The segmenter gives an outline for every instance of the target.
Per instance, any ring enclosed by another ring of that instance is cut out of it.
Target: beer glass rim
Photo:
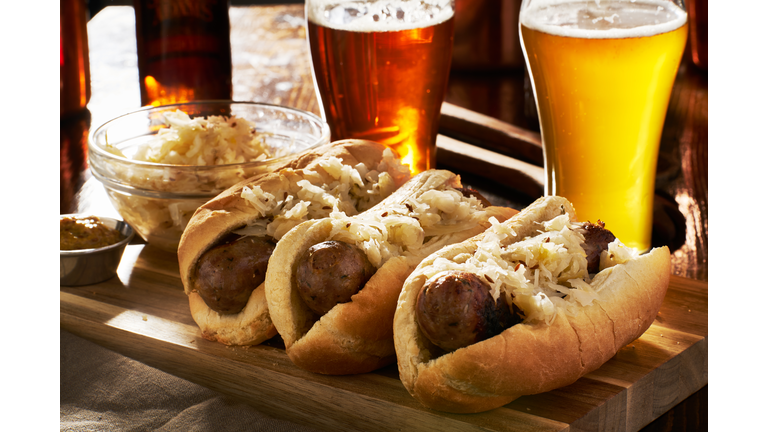
[[[521,8],[525,8],[530,6],[533,2],[539,5],[553,6],[554,5],[568,3],[588,3],[593,2],[598,5],[612,3],[635,3],[639,0],[522,0],[521,4]],[[643,0],[646,2],[663,4],[670,3],[674,4],[684,10],[687,10],[684,0]]]
[[[519,20],[520,27],[524,27],[560,36],[585,38],[590,39],[612,39],[632,37],[644,37],[676,30],[688,22],[688,13],[684,0],[523,0],[520,7]],[[569,5],[575,3],[588,4],[592,3],[600,9],[605,5],[616,4],[638,5],[643,4],[655,4],[660,8],[667,4],[673,7],[666,10],[674,17],[658,23],[650,25],[644,23],[624,26],[614,24],[614,17],[620,17],[616,13],[603,17],[599,16],[591,21],[594,23],[603,19],[610,22],[609,26],[602,28],[582,27],[582,21],[577,25],[573,22],[574,16],[569,14],[557,13],[557,9],[550,8],[561,5]],[[565,20],[557,23],[548,22],[553,16],[560,20]]]
[[[402,0],[398,1],[386,0],[305,0],[305,21],[314,23],[314,24],[339,30],[359,32],[402,31],[440,24],[452,18],[455,13],[455,0],[431,0],[431,2],[424,2],[424,0]],[[350,21],[336,22],[323,17],[323,12],[330,6],[336,6],[347,3],[354,4],[364,4],[368,6],[375,5],[380,7],[372,10],[367,8],[356,18]],[[414,21],[388,20],[384,19],[372,21],[365,19],[357,19],[363,17],[368,17],[389,11],[388,7],[391,3],[404,4],[417,4],[416,9],[409,7],[406,13],[415,13],[419,17]],[[425,3],[433,8],[437,8],[437,14],[427,16],[420,14],[421,10],[417,6],[424,6]]]

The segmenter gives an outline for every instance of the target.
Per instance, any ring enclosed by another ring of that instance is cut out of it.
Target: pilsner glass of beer
[[[682,0],[524,0],[520,11],[520,33],[536,100],[543,143],[546,178],[545,193],[564,196],[573,203],[580,220],[601,221],[625,244],[643,251],[650,249],[656,165],[660,140],[671,91],[684,50],[688,31],[687,14]]]
[[[414,174],[435,167],[437,134],[441,107],[447,86],[452,54],[454,27],[454,0],[306,0],[307,30],[315,84],[325,118],[331,129],[332,140],[356,138],[376,141],[388,146],[409,164]]]

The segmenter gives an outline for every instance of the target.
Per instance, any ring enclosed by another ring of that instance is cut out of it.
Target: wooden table
[[[322,377],[304,373],[291,365],[276,339],[260,347],[233,349],[203,340],[189,315],[174,256],[136,242],[129,246],[117,279],[86,288],[61,288],[61,327],[128,356],[216,390],[242,398],[272,415],[328,429],[342,426],[363,428],[386,410],[411,417],[414,425],[447,429],[482,428],[511,431],[514,427],[547,430],[696,430],[707,425],[707,240],[708,236],[707,145],[707,75],[686,62],[681,66],[665,124],[657,181],[654,245],[668,244],[673,252],[673,282],[659,318],[645,336],[623,350],[602,368],[570,387],[547,394],[521,398],[498,412],[469,416],[443,415],[424,409],[408,398],[392,367],[360,377]],[[486,192],[494,203],[522,208],[541,193],[540,141],[525,85],[525,71],[509,70],[453,72],[440,126],[438,165],[461,173],[467,183]],[[88,24],[93,95],[87,112],[61,121],[61,214],[78,212],[117,216],[101,186],[88,173],[83,151],[88,130],[120,114],[139,108],[133,9],[113,6],[100,11]],[[234,98],[293,106],[319,114],[306,48],[302,5],[231,7]],[[298,386],[318,397],[304,399],[302,408],[287,405],[277,397],[274,404],[247,386],[231,384],[240,375],[266,385],[280,381],[278,393]],[[323,396],[350,398],[349,407],[367,406],[373,414],[332,421],[323,417]],[[229,369],[231,375],[216,378],[180,366],[176,356]],[[637,355],[655,357],[655,365],[638,364]]]

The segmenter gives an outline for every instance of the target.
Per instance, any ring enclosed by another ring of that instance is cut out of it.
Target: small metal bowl
[[[125,238],[119,242],[105,247],[79,250],[60,250],[60,286],[77,286],[95,284],[114,277],[126,246],[134,238],[134,231],[131,226],[122,221],[107,217],[98,216],[102,223],[109,228],[117,229]],[[86,215],[61,215],[60,218],[69,217],[81,217]]]

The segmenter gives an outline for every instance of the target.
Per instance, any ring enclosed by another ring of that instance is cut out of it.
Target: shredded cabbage
[[[551,324],[560,309],[569,314],[576,314],[581,306],[590,305],[597,296],[595,289],[590,285],[591,277],[588,272],[586,254],[582,246],[585,238],[579,231],[581,224],[570,222],[568,215],[561,215],[542,223],[538,234],[510,244],[505,239],[516,234],[511,229],[495,221],[477,242],[477,249],[471,254],[463,254],[452,260],[437,258],[426,275],[430,281],[446,271],[458,270],[471,272],[488,280],[491,286],[491,293],[496,300],[503,294],[525,313],[525,322],[542,322]],[[639,255],[637,251],[622,244],[616,239],[601,256],[601,270],[607,266],[625,262]]]
[[[334,214],[350,216],[355,215],[372,207],[392,193],[410,177],[410,171],[407,165],[402,164],[389,149],[385,149],[382,162],[377,165],[376,169],[369,170],[361,163],[355,166],[345,165],[341,159],[333,157],[318,163],[319,167],[335,180],[328,184],[317,171],[303,170],[301,177],[296,171],[289,169],[284,170],[279,174],[284,178],[286,187],[281,198],[265,192],[258,186],[244,186],[240,196],[258,210],[261,217],[235,233],[243,235],[270,236],[278,240],[294,227],[307,220],[325,218]],[[411,235],[403,234],[404,241],[417,242]],[[382,224],[381,229],[386,230]]]
[[[475,227],[486,218],[482,203],[476,198],[471,196],[467,197],[452,187],[447,185],[437,189],[428,190],[397,203],[392,203],[380,212],[366,212],[354,218],[346,217],[338,212],[332,213],[333,227],[330,238],[355,244],[365,252],[370,262],[376,267],[380,267],[390,259],[408,254],[415,254],[429,246],[438,244],[442,234],[451,233]]]
[[[218,166],[226,164],[261,161],[266,159],[283,156],[292,151],[292,146],[278,148],[268,145],[266,139],[270,134],[256,133],[254,124],[244,118],[217,116],[192,118],[181,110],[163,113],[163,120],[168,127],[159,129],[157,133],[139,144],[125,148],[125,152],[110,144],[104,146],[107,152],[129,160],[174,165],[160,168],[143,164],[128,165],[122,161],[111,162],[103,167],[107,176],[138,189],[160,192],[210,194],[211,197],[255,173],[256,167],[246,169],[241,167],[216,169],[196,170],[196,166]],[[131,195],[116,191],[108,190],[110,198],[120,214],[131,223],[140,235],[152,244],[170,251],[175,251],[181,234],[197,208],[206,202],[206,198],[177,200],[158,197],[148,197],[141,194]]]
[[[135,160],[174,165],[218,165],[259,161],[278,156],[275,151],[265,144],[264,135],[256,133],[255,124],[243,118],[219,116],[198,117],[192,118],[186,113],[180,110],[164,113],[164,120],[169,127],[160,129],[153,139],[139,145],[131,159]]]
[[[641,255],[638,250],[634,248],[626,246],[617,239],[608,244],[608,249],[601,252],[600,261],[600,269],[614,266],[618,264],[622,264]]]

